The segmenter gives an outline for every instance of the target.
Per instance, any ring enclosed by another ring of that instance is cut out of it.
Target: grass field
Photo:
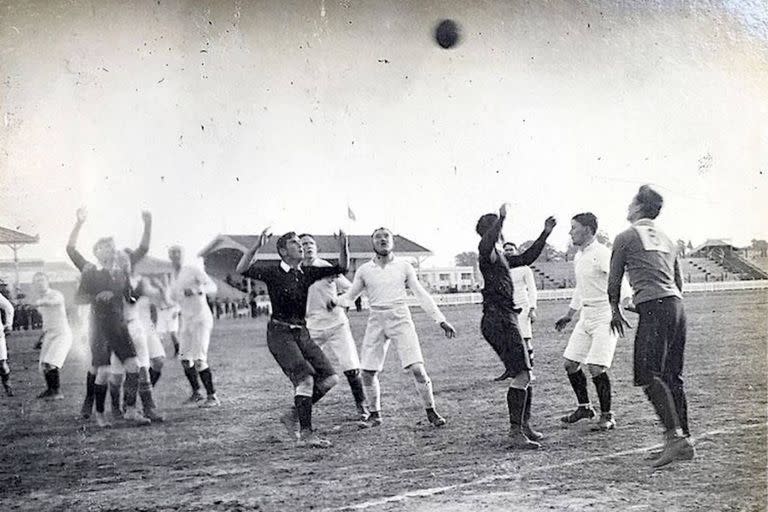
[[[504,384],[491,382],[502,366],[479,333],[479,306],[445,307],[444,312],[460,333],[456,340],[447,340],[419,309],[414,314],[439,407],[450,423],[442,430],[428,426],[409,376],[398,369],[396,354],[390,352],[382,381],[385,422],[381,428],[359,432],[351,420],[354,407],[345,381],[316,407],[315,426],[336,444],[329,450],[298,449],[284,434],[276,419],[291,402],[291,388],[265,347],[265,320],[220,321],[213,332],[210,359],[223,407],[211,410],[182,407],[188,389],[177,361],[170,360],[155,392],[168,421],[142,428],[121,427],[103,431],[77,417],[84,390],[85,363],[73,352],[62,374],[64,401],[46,404],[33,398],[43,388],[36,361],[35,332],[10,336],[9,345],[16,397],[0,397],[0,502],[3,510],[157,510],[161,511],[246,510],[280,511],[345,509],[442,511],[621,510],[647,511],[668,510],[766,510],[766,449],[768,294],[762,291],[686,296],[689,328],[686,371],[692,432],[697,437],[698,459],[652,472],[644,458],[648,449],[660,442],[660,431],[650,405],[631,381],[632,338],[620,341],[612,371],[618,428],[608,433],[591,432],[586,425],[563,430],[557,418],[575,402],[562,367],[561,354],[569,335],[555,333],[553,323],[567,308],[567,302],[541,302],[538,322],[534,327],[536,366],[534,425],[545,433],[544,450],[523,453],[506,450],[507,419]],[[361,339],[367,314],[350,314],[355,338]]]

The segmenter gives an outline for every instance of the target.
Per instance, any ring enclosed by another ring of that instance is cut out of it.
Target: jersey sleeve
[[[75,247],[71,246],[67,246],[66,249],[67,254],[71,260],[78,270],[82,272],[85,267],[89,263]]]
[[[630,231],[627,231],[616,236],[613,246],[610,261],[610,268],[608,282],[608,295],[610,304],[616,306],[620,303],[621,295],[622,281],[624,277],[626,258],[627,244],[629,243]]]
[[[423,310],[437,323],[441,323],[446,321],[445,317],[439,309],[433,298],[431,296],[424,288],[419,281],[415,271],[411,265],[406,263],[406,283],[408,287],[414,294],[418,300]]]
[[[537,301],[538,295],[534,277],[533,270],[529,267],[525,267],[526,270],[524,274],[525,283],[526,283],[527,292],[529,307],[535,309],[537,306]]]

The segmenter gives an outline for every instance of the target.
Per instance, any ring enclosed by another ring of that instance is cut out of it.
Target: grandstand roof
[[[220,234],[200,251],[199,256],[204,257],[220,249],[234,249],[244,252],[249,249],[257,242],[259,235],[236,235]],[[430,250],[401,235],[394,235],[394,242],[395,251],[399,256],[414,257],[424,257],[433,255]],[[374,257],[374,253],[372,248],[370,235],[348,235],[350,257],[358,259]],[[333,235],[313,235],[318,247],[319,258],[335,258],[338,254],[338,239]],[[268,240],[266,245],[257,255],[256,259],[267,260],[275,260],[279,258],[275,244],[278,237],[274,236]]]
[[[39,236],[33,236],[4,227],[0,227],[0,244],[5,245],[30,244],[34,244],[39,242]]]
[[[149,255],[147,255],[136,264],[136,271],[138,274],[145,275],[170,274],[172,271],[172,266],[169,260],[157,258]]]
[[[729,248],[733,250],[738,250],[738,248],[727,241],[722,239],[708,239],[702,244],[701,244],[691,251],[691,254],[697,253],[702,250],[705,249],[721,247],[725,247]]]

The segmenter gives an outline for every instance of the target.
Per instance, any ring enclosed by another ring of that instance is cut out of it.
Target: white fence
[[[684,293],[693,293],[727,291],[763,289],[768,289],[768,280],[752,280],[750,281],[734,281],[699,283],[684,283]],[[435,294],[433,297],[438,305],[449,305],[478,304],[482,303],[482,295],[479,293],[458,293],[456,294]],[[573,293],[573,289],[538,290],[538,300],[557,300],[570,299]],[[418,302],[415,297],[409,295],[409,306],[417,306]],[[364,298],[364,308],[367,308],[367,304]]]

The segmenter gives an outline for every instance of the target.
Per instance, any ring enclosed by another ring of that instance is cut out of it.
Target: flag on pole
[[[348,206],[348,210],[347,215],[348,213],[348,218],[353,221],[356,221],[356,216],[349,205]]]

